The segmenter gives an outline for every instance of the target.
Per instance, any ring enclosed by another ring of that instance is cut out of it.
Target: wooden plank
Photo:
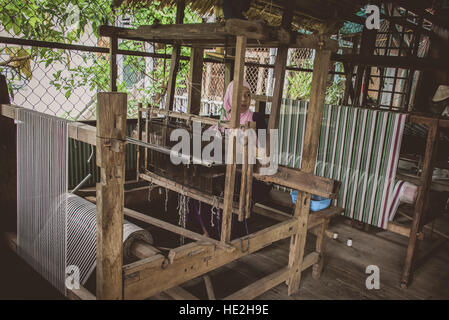
[[[432,71],[442,69],[449,69],[449,65],[447,61],[437,60],[438,59],[423,58],[396,56],[386,56],[372,55],[368,56],[358,55],[354,57],[350,54],[333,54],[332,59],[333,61],[353,63],[359,65],[373,66],[377,67],[394,68],[403,68],[408,69],[411,65],[416,70],[427,70]]]
[[[199,300],[199,298],[195,296],[186,290],[178,286],[165,290],[164,292],[168,295],[175,300]]]
[[[68,122],[68,136],[73,139],[93,145],[96,145],[96,127],[79,122]],[[12,119],[17,120],[17,110],[23,107],[7,104],[0,104],[0,114],[5,117]]]
[[[250,300],[255,298],[267,291],[286,281],[288,277],[289,273],[289,268],[285,267],[280,270],[269,275],[236,292],[224,298],[224,300]]]
[[[288,31],[279,27],[271,27],[255,21],[247,21],[239,19],[229,19],[225,22],[214,23],[150,25],[141,26],[136,29],[126,28],[122,28],[104,25],[99,27],[99,34],[102,36],[116,36],[119,38],[135,40],[145,40],[155,42],[172,43],[196,46],[201,45],[210,47],[213,46],[225,46],[228,38],[234,39],[240,36],[244,36],[248,38],[250,44],[259,47],[277,47],[280,45],[288,45],[289,47],[306,48],[322,48],[337,51],[338,47],[338,42],[329,38],[324,39],[318,35],[306,35]]]
[[[89,300],[87,301],[97,300],[95,296],[89,291],[85,288],[81,286],[80,287],[79,289],[73,289],[67,290],[67,297],[71,300]]]
[[[199,115],[201,110],[201,93],[202,85],[203,65],[203,61],[204,49],[196,47],[191,48],[190,69],[188,88],[188,109],[187,113],[190,114]]]
[[[146,109],[142,109],[142,111],[149,111],[151,114],[162,115],[169,117],[191,121],[195,121],[211,125],[216,125],[220,124],[221,127],[225,128],[229,128],[229,125],[227,121],[222,121],[205,116],[201,116],[188,114],[174,111],[169,111],[157,108],[150,108]]]
[[[288,237],[295,233],[297,228],[297,223],[296,219],[292,219],[249,235],[250,246],[246,251],[247,240],[236,239],[231,242],[232,246],[236,247],[236,250],[231,253],[221,250],[213,251],[209,250],[197,251],[208,247],[201,247],[198,243],[188,244],[176,250],[185,252],[184,256],[178,260],[162,269],[161,267],[165,258],[158,258],[144,263],[140,262],[133,264],[124,267],[125,280],[124,295],[125,299],[144,299],[168,288],[172,287],[199,276],[244,256],[255,252],[272,243]],[[199,252],[196,254],[191,254],[191,252]],[[126,279],[130,275],[134,277]]]
[[[125,170],[125,151],[124,144],[119,150],[113,151],[113,140],[124,143],[126,137],[127,95],[123,93],[109,92],[99,92],[97,98],[98,103],[97,110],[97,164],[100,168],[100,181],[97,186],[97,295],[98,299],[122,299],[123,295],[122,271],[123,251],[123,217]]]
[[[235,136],[231,135],[228,142],[228,156],[226,168],[224,199],[224,205],[222,215],[221,238],[222,242],[230,242],[232,213],[236,166],[236,149]],[[242,88],[244,76],[244,66],[246,46],[246,36],[238,36],[236,40],[236,52],[234,74],[233,91],[230,124],[230,128],[233,129],[239,128],[240,124],[240,106],[242,94]],[[232,162],[229,161],[229,154],[232,158]]]
[[[236,292],[224,298],[224,300],[250,300],[255,298],[267,291],[286,281],[289,275],[289,268],[285,267],[280,270],[269,275]],[[317,252],[313,252],[304,257],[304,262],[302,266],[302,271],[303,271],[310,267],[319,260],[319,256]]]
[[[194,199],[199,201],[204,202],[212,206],[218,206],[218,208],[222,209],[224,208],[224,204],[213,196],[195,189],[178,183],[166,178],[161,177],[148,171],[144,174],[141,174],[140,177],[144,180],[148,181],[181,194],[186,195]],[[232,209],[234,213],[238,214],[238,205],[234,203]]]
[[[207,242],[212,244],[221,249],[231,252],[236,248],[228,244],[225,244],[219,241],[178,226],[172,224],[156,218],[143,214],[128,208],[124,208],[124,214],[129,217],[133,218],[158,227],[163,229],[186,237],[194,240]]]
[[[327,198],[336,198],[340,187],[340,182],[338,181],[316,176],[311,172],[309,173],[302,169],[301,170],[282,166],[278,166],[278,172],[271,176],[254,173],[254,178],[263,181],[280,185],[297,190],[304,191]],[[304,147],[306,147],[306,143]]]
[[[203,277],[206,288],[207,294],[209,300],[216,300],[216,298],[212,283],[210,276],[207,274],[206,273]]]
[[[307,141],[303,149],[302,171],[306,173],[312,173],[314,172],[318,147],[324,101],[327,84],[327,79],[330,63],[331,52],[328,50],[317,50],[314,62],[314,71],[312,81],[310,101],[307,118],[304,141]],[[298,192],[297,202],[295,207],[294,216],[298,218],[298,231],[291,239],[289,259],[290,275],[288,281],[288,294],[291,295],[298,291],[301,277],[301,266],[303,263],[305,246],[307,234],[311,193]]]

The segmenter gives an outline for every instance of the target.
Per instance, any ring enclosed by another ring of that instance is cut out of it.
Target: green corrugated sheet
[[[95,146],[72,139],[69,139],[68,158],[68,181],[69,189],[72,189],[76,186],[91,172],[92,176],[83,187],[92,186],[99,181],[99,171],[96,165],[96,150]],[[136,170],[136,163],[137,159],[136,154],[136,146],[127,144],[126,147],[126,171]],[[132,132],[136,128],[136,123],[127,123],[127,136],[131,136]],[[93,152],[92,159],[91,157],[89,164],[87,161],[92,153]]]

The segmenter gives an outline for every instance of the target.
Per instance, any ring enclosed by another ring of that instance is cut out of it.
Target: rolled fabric
[[[153,244],[153,240],[152,236],[149,231],[145,230],[138,226],[124,219],[123,232],[123,240],[124,238],[123,247],[123,252],[124,260],[132,260],[136,258],[131,254],[131,248],[135,241],[138,240],[142,241],[148,244]]]
[[[96,266],[96,205],[76,195],[69,193],[67,197],[67,266],[73,265],[79,268],[80,272],[80,282],[83,286],[90,277]],[[131,260],[130,250],[134,241],[139,240],[152,244],[153,238],[149,232],[135,225],[128,221],[124,220],[123,231],[123,251],[124,259]]]

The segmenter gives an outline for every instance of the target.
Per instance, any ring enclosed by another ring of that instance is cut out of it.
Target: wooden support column
[[[187,113],[192,114],[199,115],[201,110],[201,93],[202,85],[203,63],[204,48],[193,47],[191,50],[190,65],[190,71],[188,87],[188,109]]]
[[[432,180],[433,168],[433,163],[436,152],[436,149],[438,141],[438,120],[434,119],[434,124],[428,126],[429,130],[428,131],[424,161],[423,165],[422,174],[420,178],[421,184],[418,188],[418,195],[415,203],[414,214],[406,256],[401,282],[401,287],[405,288],[410,284],[411,276],[413,272],[414,263],[417,249],[417,244],[418,236],[421,231],[422,225],[422,218],[425,210],[427,198],[430,190]]]
[[[102,92],[98,94],[97,119],[97,164],[100,168],[100,181],[97,185],[97,272],[96,293],[98,299],[105,299],[109,300],[122,299],[123,295],[122,269],[123,265],[123,219],[124,197],[125,163],[126,122],[127,108],[127,95],[124,93]]]
[[[110,40],[110,49],[109,47],[110,53],[110,91],[112,92],[116,92],[117,90],[117,78],[118,74],[117,67],[117,60],[118,42],[118,38],[116,37],[111,37]]]
[[[174,98],[175,91],[176,87],[176,80],[179,64],[180,52],[181,46],[176,44],[177,45],[173,45],[171,58],[169,78],[167,86],[166,101],[166,110],[173,110]],[[181,0],[177,0],[176,24],[182,24],[184,19],[185,1]]]
[[[267,144],[267,155],[269,155],[269,141],[270,141],[269,137],[270,129],[277,129],[279,124],[280,110],[284,85],[286,69],[286,66],[288,58],[288,46],[280,46],[277,50],[276,60],[274,67],[274,85],[271,109],[268,125]],[[294,2],[285,0],[283,1],[284,9],[283,15],[281,23],[281,27],[288,31],[292,30],[291,29],[291,25],[293,16]]]
[[[317,50],[315,56],[310,101],[307,117],[304,141],[308,142],[304,145],[301,171],[307,173],[313,173],[315,168],[322,118],[327,81],[328,72],[330,64],[331,54],[331,50]],[[299,192],[294,212],[294,216],[298,219],[298,231],[291,239],[289,261],[290,273],[288,281],[288,294],[291,295],[298,291],[300,282],[308,225],[311,193]]]
[[[224,196],[224,204],[222,217],[221,240],[223,242],[229,242],[231,234],[231,225],[233,201],[236,167],[236,147],[235,138],[231,134],[227,147],[228,145],[227,153],[231,155],[232,159],[232,163],[228,163],[226,167],[225,189]],[[236,51],[234,75],[233,90],[230,125],[231,130],[239,128],[240,124],[240,107],[242,95],[242,89],[244,74],[244,67],[247,36],[236,36]]]
[[[288,53],[288,47],[278,47],[276,59],[274,67],[274,81],[275,81],[272,100],[271,111],[268,124],[268,129],[277,129],[279,124],[280,112],[281,103],[285,77],[286,68]]]
[[[234,59],[230,59],[225,61],[225,71],[224,86],[224,90],[223,94],[225,93],[227,88],[229,84],[234,78],[233,79],[234,75],[233,73],[235,65],[234,60]],[[235,54],[235,49],[233,48],[225,48],[226,50],[226,56],[234,56]]]

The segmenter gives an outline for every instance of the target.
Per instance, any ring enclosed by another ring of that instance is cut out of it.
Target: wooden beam
[[[191,50],[190,66],[190,70],[188,88],[188,109],[187,113],[190,114],[199,115],[201,110],[201,94],[202,86],[203,64],[203,59],[204,51],[202,48],[194,47]]]
[[[216,298],[212,283],[210,276],[207,274],[206,273],[203,277],[206,288],[207,294],[209,300],[216,300]]]
[[[97,185],[97,295],[98,299],[122,299],[123,295],[122,280],[123,242],[123,217],[125,170],[125,149],[124,144],[126,137],[127,97],[125,93],[99,92],[97,98],[98,103],[97,110],[97,164],[100,168],[100,181]],[[114,151],[114,141],[118,142],[118,148]]]
[[[304,191],[328,198],[336,198],[339,192],[340,182],[338,181],[316,176],[312,173],[307,173],[303,170],[296,169],[282,166],[279,166],[277,173],[271,176],[254,173],[254,178],[261,181],[272,183],[291,188],[295,190]]]
[[[285,267],[280,270],[269,275],[234,293],[224,298],[224,300],[250,300],[255,298],[267,291],[286,281],[289,275],[289,268]],[[318,261],[319,257],[318,253],[312,252],[304,258],[304,262],[302,266],[304,271]]]
[[[358,55],[354,57],[353,55],[349,54],[338,54],[334,53],[332,56],[332,60],[334,61],[351,63],[351,62],[357,65],[362,65],[380,67],[399,68],[403,68],[407,69],[412,68],[416,70],[428,70],[432,71],[444,69],[446,70],[449,69],[449,65],[447,61],[435,60],[436,59],[410,57],[396,56],[381,56],[377,55],[367,56]]]
[[[224,205],[222,215],[221,238],[222,242],[230,242],[233,199],[235,182],[236,162],[236,137],[232,134],[228,142],[228,153],[232,158],[232,163],[227,162],[226,171],[224,197]],[[240,106],[242,94],[242,89],[244,74],[244,66],[246,46],[246,36],[238,36],[236,40],[236,51],[233,88],[232,104],[230,122],[230,129],[237,129],[240,125]]]
[[[417,249],[417,238],[422,226],[422,219],[424,212],[426,202],[429,196],[429,192],[432,180],[433,162],[435,157],[438,140],[438,134],[439,130],[438,126],[429,126],[427,137],[426,148],[421,177],[421,181],[422,185],[418,187],[418,194],[415,202],[414,213],[414,219],[412,223],[411,231],[409,241],[407,248],[406,257],[401,282],[401,287],[405,288],[409,285],[413,271],[415,257]]]
[[[313,173],[315,168],[319,139],[324,101],[327,84],[327,80],[330,63],[331,51],[327,50],[317,50],[315,56],[310,101],[307,117],[304,141],[307,141],[303,149],[302,171],[306,173]],[[307,234],[311,194],[304,192],[298,192],[297,202],[295,207],[294,216],[298,218],[298,231],[291,239],[289,260],[290,274],[288,281],[288,294],[291,295],[298,291],[301,277],[301,267],[303,263],[305,246]]]
[[[202,241],[207,242],[221,249],[231,252],[235,250],[233,246],[226,244],[214,239],[180,227],[167,222],[161,220],[138,212],[134,210],[128,208],[124,208],[124,214],[127,216],[138,220],[158,227],[163,229],[186,237],[198,241]]]
[[[126,28],[122,28],[104,25],[99,27],[99,34],[102,36],[116,36],[119,38],[135,40],[158,42],[174,42],[178,44],[186,45],[223,46],[227,44],[228,40],[232,41],[239,36],[244,36],[248,38],[250,44],[259,47],[277,47],[280,45],[286,45],[290,47],[307,48],[319,48],[328,49],[332,51],[337,51],[338,47],[338,42],[330,39],[324,39],[318,35],[313,35],[300,34],[296,32],[289,32],[283,28],[267,26],[255,21],[247,21],[239,19],[229,19],[225,22],[213,23],[152,25],[141,26],[136,29]]]
[[[213,196],[206,193],[200,191],[194,188],[186,186],[163,177],[157,175],[147,170],[145,174],[140,174],[140,178],[147,181],[158,185],[183,195],[186,195],[194,199],[208,204],[212,206],[218,206],[218,208],[222,209],[224,208],[224,204]],[[238,205],[234,203],[232,209],[233,213],[238,214]]]
[[[176,80],[179,66],[180,54],[181,46],[176,44],[172,48],[172,52],[170,66],[169,77],[167,85],[166,100],[166,110],[173,110],[174,98],[176,87]],[[185,1],[181,0],[177,0],[176,24],[181,25],[183,24],[184,17]]]
[[[205,124],[212,125],[219,125],[224,128],[229,128],[229,125],[227,121],[220,121],[220,120],[204,116],[193,115],[174,111],[169,111],[161,109],[155,108],[150,108],[146,109],[141,110],[146,112],[148,111],[152,114],[160,115],[164,115],[167,117],[171,117],[184,120],[201,122]]]
[[[277,52],[276,59],[274,67],[274,80],[275,82],[273,92],[271,110],[268,125],[268,130],[273,129],[277,129],[279,125],[280,111],[283,90],[285,77],[286,68],[288,53],[288,47],[278,47]]]
[[[199,298],[195,296],[181,287],[177,286],[166,290],[164,292],[168,295],[175,300],[199,300]]]
[[[124,295],[125,299],[145,299],[159,292],[178,285],[189,280],[197,277],[237,259],[257,251],[272,243],[288,237],[295,233],[297,229],[297,219],[291,219],[252,234],[248,237],[250,245],[247,249],[247,239],[236,239],[231,242],[232,246],[236,247],[236,250],[231,253],[221,250],[211,250],[197,243],[191,243],[177,249],[180,253],[179,258],[175,263],[167,265],[165,268],[161,268],[165,260],[165,257],[159,257],[153,260],[141,261],[123,267],[125,280],[124,287]]]

